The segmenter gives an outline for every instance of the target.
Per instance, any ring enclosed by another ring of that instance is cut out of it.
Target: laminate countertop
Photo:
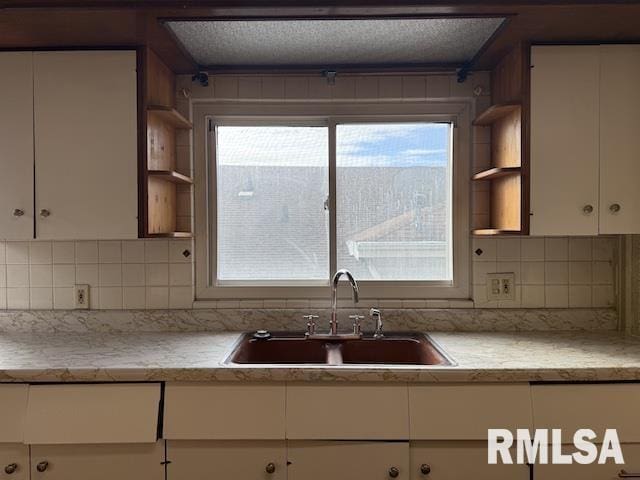
[[[480,382],[640,380],[640,338],[613,332],[538,332],[430,333],[431,337],[454,359],[457,365],[441,367],[393,366],[246,366],[225,364],[224,361],[239,338],[240,332],[94,333],[3,333],[0,337],[0,382],[158,381],[214,382],[219,381],[327,381],[408,382]]]

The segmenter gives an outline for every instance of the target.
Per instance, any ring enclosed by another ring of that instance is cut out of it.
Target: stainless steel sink
[[[240,340],[225,362],[229,364],[284,365],[392,365],[422,365],[445,366],[454,364],[450,357],[427,335],[422,333],[385,333],[384,338],[375,338],[364,336],[358,339],[306,339],[304,333],[276,332],[268,338],[254,338],[252,333],[243,334]]]

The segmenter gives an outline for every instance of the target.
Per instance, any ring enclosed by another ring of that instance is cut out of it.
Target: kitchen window
[[[205,199],[207,230],[196,234],[198,298],[325,298],[332,273],[341,268],[348,268],[360,283],[364,298],[451,298],[468,296],[468,254],[461,254],[461,245],[468,246],[468,229],[457,219],[457,214],[468,220],[468,210],[459,201],[469,197],[456,191],[467,182],[454,181],[462,173],[459,159],[469,146],[461,146],[457,115],[334,115],[328,115],[203,115],[205,122],[203,161],[207,180],[206,192],[196,192],[196,197]],[[207,248],[198,248],[203,240]],[[203,113],[212,108],[203,106]]]

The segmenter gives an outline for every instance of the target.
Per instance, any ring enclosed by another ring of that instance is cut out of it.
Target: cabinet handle
[[[48,461],[41,461],[43,462],[39,462],[36,466],[36,470],[39,472],[45,472],[47,469],[49,465]]]
[[[265,470],[268,474],[272,474],[275,473],[276,469],[276,468],[275,464],[271,462],[266,465]]]
[[[14,208],[13,215],[15,217],[20,217],[24,215],[24,210],[16,208],[15,210]]]
[[[588,215],[592,213],[594,209],[592,205],[588,204],[583,207],[583,213]]]
[[[6,465],[4,469],[5,473],[9,475],[12,474],[17,471],[18,467],[19,466],[15,463],[11,463],[11,464]]]
[[[428,475],[431,471],[430,465],[426,464],[422,464],[420,467],[420,473],[424,475]]]
[[[44,218],[48,217],[52,214],[51,213],[48,209],[41,209],[40,212],[40,216]]]
[[[609,209],[611,213],[618,213],[621,209],[621,208],[620,204],[616,203],[615,203],[611,205],[610,205]]]
[[[618,473],[618,477],[621,478],[640,478],[640,473],[636,473],[628,472],[627,471],[623,469]]]
[[[396,467],[390,467],[388,473],[389,477],[393,478],[397,478],[399,475],[399,469]]]

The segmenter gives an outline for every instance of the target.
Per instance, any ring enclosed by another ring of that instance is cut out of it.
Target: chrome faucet
[[[382,316],[380,310],[375,308],[371,308],[369,313],[371,318],[375,321],[375,330],[373,336],[376,340],[384,337],[383,330],[383,325]]]
[[[346,276],[351,285],[354,304],[359,302],[359,291],[357,283],[352,274],[347,269],[340,269],[335,274],[332,279],[331,304],[330,335],[334,336],[338,334],[337,305],[337,291],[340,278],[344,275]]]

